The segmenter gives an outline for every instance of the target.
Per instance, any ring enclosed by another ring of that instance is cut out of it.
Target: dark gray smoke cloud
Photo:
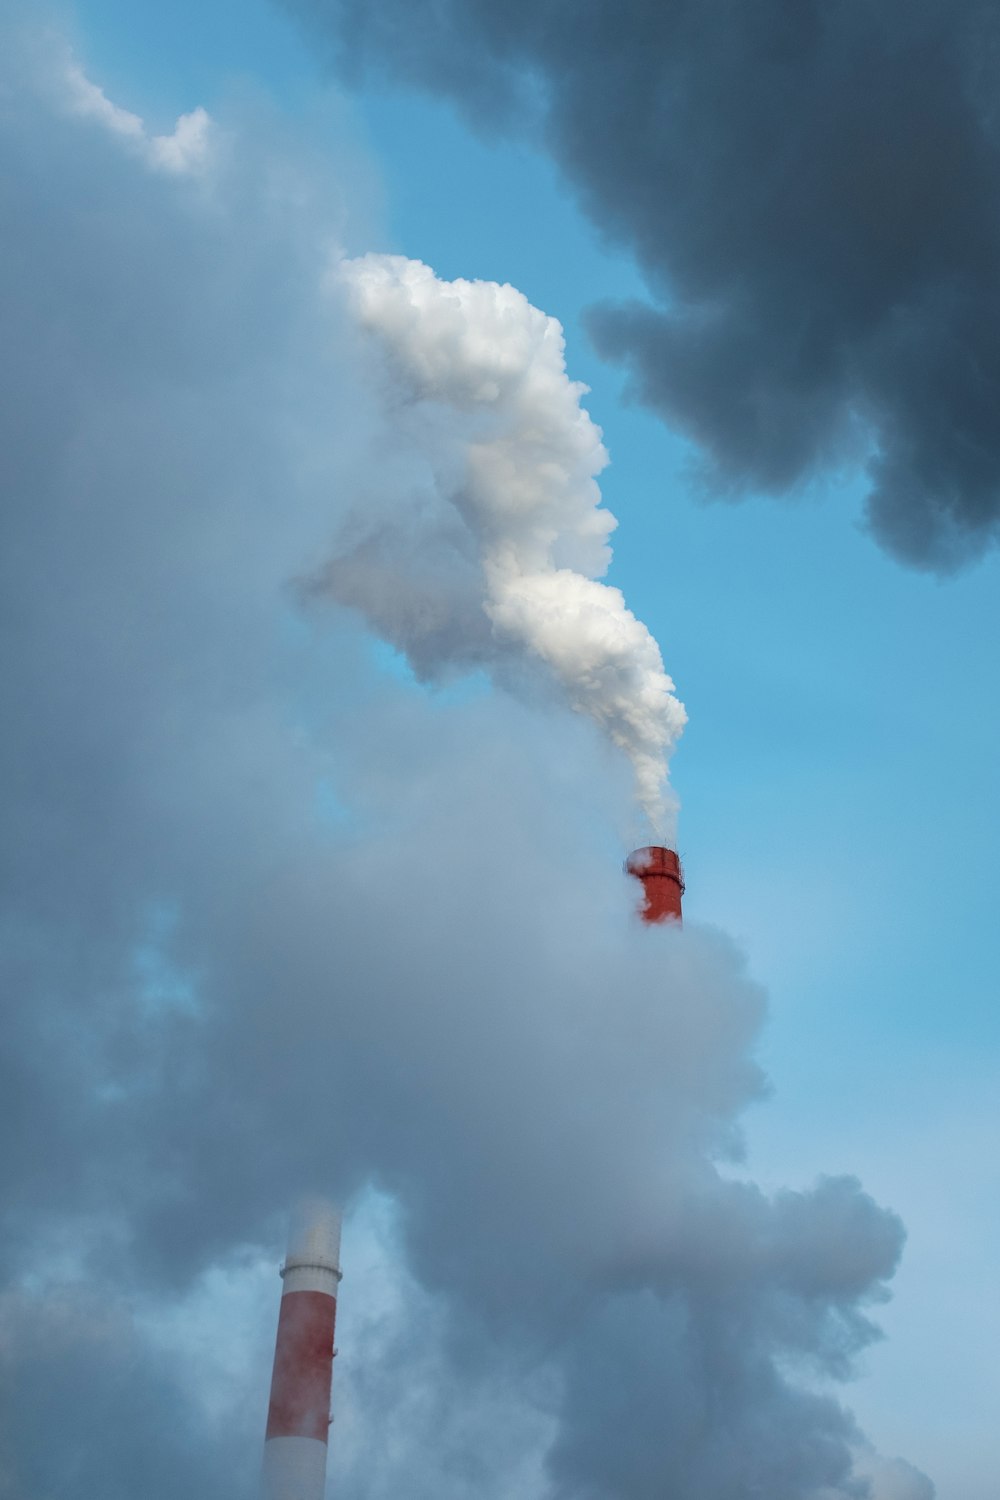
[[[255,1275],[252,1246],[273,1243],[281,1211],[305,1188],[393,1205],[396,1276],[415,1289],[387,1319],[357,1324],[352,1383],[341,1377],[347,1500],[541,1497],[698,1500],[926,1500],[927,1482],[897,1466],[890,1491],[866,1478],[864,1442],[838,1396],[898,1261],[903,1229],[849,1177],[769,1198],[739,1176],[740,1112],[765,1090],[753,1053],[764,1002],[730,941],[709,930],[649,933],[634,922],[612,830],[630,791],[583,720],[492,695],[438,699],[372,671],[368,642],[348,616],[302,602],[301,582],[326,564],[339,523],[364,490],[381,495],[420,463],[396,441],[381,391],[364,388],[347,311],[327,276],[328,244],[363,233],[338,197],[314,194],[254,117],[157,135],[84,87],[51,35],[33,41],[5,25],[0,101],[3,533],[0,546],[5,702],[0,750],[2,1256],[0,1260],[0,1487],[10,1500],[247,1494],[263,1417],[267,1332],[241,1362],[228,1278]],[[495,1440],[500,1431],[531,1436],[532,1462]],[[274,1281],[260,1323],[274,1326]]]
[[[627,366],[636,395],[700,447],[713,490],[786,492],[826,465],[867,458],[871,481],[868,509],[873,532],[892,553],[917,566],[947,571],[996,542],[1000,513],[1000,439],[996,416],[1000,378],[1000,161],[996,106],[1000,29],[996,8],[976,0],[718,0],[586,0],[285,0],[353,68],[370,62],[455,99],[481,126],[532,130],[544,138],[600,231],[632,249],[647,275],[655,303],[593,309],[590,325],[599,350]]]

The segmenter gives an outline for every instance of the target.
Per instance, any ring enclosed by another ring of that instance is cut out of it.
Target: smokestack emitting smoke
[[[674,850],[660,846],[647,846],[633,851],[626,863],[627,872],[641,882],[643,889],[643,901],[641,915],[644,922],[654,924],[669,920],[682,920],[682,896],[685,888],[679,858]]]
[[[507,682],[530,662],[542,663],[573,709],[590,717],[632,763],[639,805],[657,834],[671,834],[676,804],[667,783],[667,762],[687,719],[652,634],[627,608],[620,590],[599,582],[611,560],[607,539],[617,522],[603,506],[595,477],[608,461],[599,430],[579,403],[587,388],[566,376],[562,327],[509,285],[478,281],[443,282],[424,264],[398,256],[369,255],[338,267],[362,324],[381,340],[398,393],[395,434],[408,426],[431,473],[431,495],[393,494],[390,510],[357,514],[322,582],[336,598],[360,610],[379,633],[405,654],[419,677],[434,678],[461,669],[484,668]]]
[[[324,1500],[337,1292],[341,1274],[339,1262],[341,1223],[339,1212],[330,1204],[313,1198],[300,1204],[292,1217],[286,1258],[281,1274],[283,1280],[262,1469],[262,1500]]]

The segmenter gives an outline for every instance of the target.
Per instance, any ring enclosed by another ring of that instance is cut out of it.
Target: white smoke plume
[[[327,575],[331,592],[360,610],[427,677],[472,664],[505,674],[514,656],[543,663],[573,709],[589,717],[630,758],[639,802],[655,832],[672,838],[675,801],[667,783],[667,762],[687,719],[654,638],[626,606],[621,591],[599,581],[611,562],[607,538],[617,522],[602,504],[595,477],[609,461],[598,429],[580,403],[587,388],[566,376],[562,327],[510,285],[468,280],[443,281],[418,260],[371,254],[339,265],[361,322],[379,339],[399,388],[397,414],[409,407],[407,426],[432,469],[432,483],[453,514],[446,520],[425,505],[417,518],[402,494],[373,518],[355,517],[354,533]],[[447,556],[440,544],[452,521]]]

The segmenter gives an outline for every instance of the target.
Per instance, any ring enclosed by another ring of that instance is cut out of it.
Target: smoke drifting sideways
[[[977,0],[823,0],[773,0],[705,6],[698,0],[591,0],[584,6],[540,0],[283,0],[351,76],[369,64],[456,100],[481,130],[526,130],[550,150],[601,233],[631,248],[647,276],[653,302],[599,306],[591,316],[597,350],[626,365],[636,395],[702,450],[708,491],[727,495],[794,490],[825,468],[868,465],[868,522],[882,546],[907,563],[945,573],[994,546],[1000,533],[1000,438],[994,417],[1000,383],[1000,140],[996,117],[1000,16]]]
[[[298,579],[321,574],[360,492],[408,494],[422,473],[409,448],[379,456],[377,439],[398,416],[400,384],[372,375],[369,336],[328,264],[331,240],[360,251],[373,232],[352,214],[363,164],[347,159],[318,186],[262,103],[204,122],[182,168],[149,145],[172,131],[121,129],[115,106],[82,110],[64,46],[6,11],[1,49],[2,345],[2,667],[10,705],[0,738],[0,978],[7,1001],[2,1037],[0,1315],[2,1483],[11,1500],[172,1497],[185,1485],[222,1500],[253,1492],[266,1400],[285,1208],[311,1189],[355,1205],[347,1223],[334,1481],[347,1500],[675,1496],[675,1500],[926,1500],[932,1488],[904,1465],[875,1460],[836,1392],[867,1343],[901,1250],[902,1226],[847,1176],[769,1198],[738,1171],[741,1112],[766,1089],[753,1055],[764,1000],[728,939],[692,924],[670,934],[642,931],[609,847],[620,792],[589,723],[573,713],[543,715],[508,694],[442,698],[372,668],[371,643],[350,610],[302,610]],[[359,1269],[372,1198],[387,1206],[379,1273]]]
[[[638,801],[653,834],[674,842],[676,802],[666,783],[668,759],[686,720],[654,638],[626,607],[621,591],[597,581],[611,562],[606,538],[617,522],[602,506],[595,477],[608,461],[599,431],[579,403],[586,389],[566,377],[562,328],[511,286],[461,280],[443,283],[426,265],[400,257],[369,254],[337,267],[362,325],[376,335],[388,361],[384,372],[397,444],[405,433],[427,464],[428,480],[414,493],[394,493],[382,504],[372,496],[348,521],[344,546],[320,581],[335,597],[360,609],[375,629],[401,651],[424,680],[472,667],[488,671],[509,686],[533,662],[543,663],[573,709],[591,718],[628,757],[633,767]]]

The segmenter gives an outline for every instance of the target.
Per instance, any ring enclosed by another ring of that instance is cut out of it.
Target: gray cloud
[[[876,537],[896,556],[919,567],[948,571],[995,543],[1000,513],[1000,448],[994,416],[1000,376],[1000,165],[995,104],[998,46],[997,15],[974,0],[903,0],[721,4],[535,0],[434,0],[284,0],[351,72],[370,64],[454,98],[481,127],[530,130],[546,141],[601,233],[632,248],[647,276],[655,303],[594,308],[590,325],[600,352],[625,364],[635,394],[699,446],[710,486],[729,495],[790,490],[827,464],[865,460],[870,471],[869,518]]]
[[[115,1298],[112,1283],[49,1285],[44,1297],[7,1293],[0,1303],[0,1449],[0,1492],[9,1497],[102,1495],[114,1500],[137,1494],[165,1500],[191,1488],[224,1500],[252,1493],[257,1471],[247,1442],[221,1443],[191,1394],[183,1368],[158,1369],[127,1305]],[[232,1437],[247,1437],[238,1415]]]
[[[335,192],[303,197],[300,178],[248,119],[210,127],[208,156],[192,171],[164,171],[136,134],[66,108],[57,49],[18,42],[8,27],[0,140],[4,320],[2,662],[8,704],[0,740],[3,1033],[3,1378],[12,1397],[0,1472],[10,1500],[173,1493],[187,1483],[226,1500],[249,1474],[259,1372],[224,1376],[247,1403],[240,1425],[212,1422],[184,1360],[150,1332],[156,1311],[186,1304],[205,1276],[271,1235],[279,1213],[304,1188],[356,1198],[374,1185],[396,1205],[399,1259],[428,1303],[356,1352],[355,1420],[395,1439],[379,1459],[379,1492],[421,1494],[404,1476],[449,1474],[452,1495],[511,1493],[510,1456],[483,1442],[488,1413],[513,1408],[538,1443],[537,1494],[640,1498],[669,1489],[675,1500],[749,1500],[761,1484],[773,1500],[868,1495],[853,1459],[860,1435],[832,1392],[866,1343],[902,1245],[902,1226],[847,1177],[770,1199],[737,1176],[740,1113],[766,1086],[752,1055],[764,1003],[731,942],[711,930],[647,933],[633,921],[612,830],[628,802],[626,779],[581,719],[493,695],[437,697],[372,671],[369,644],[347,613],[301,602],[297,580],[321,574],[341,522],[365,487],[380,495],[399,478],[399,451],[383,461],[387,416],[378,393],[358,382],[352,325],[325,283],[326,244],[362,233]],[[425,1329],[452,1416],[403,1396],[428,1380]],[[369,1494],[359,1463],[343,1493]]]

